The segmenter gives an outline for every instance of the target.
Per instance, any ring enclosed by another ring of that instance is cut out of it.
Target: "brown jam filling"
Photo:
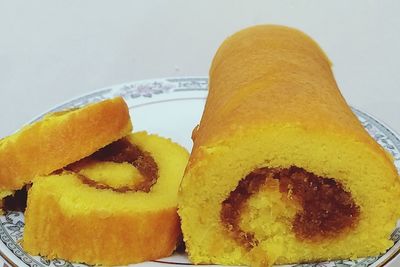
[[[234,239],[248,249],[250,249],[259,244],[253,233],[245,232],[239,226],[241,210],[245,207],[247,201],[253,194],[258,192],[263,185],[270,179],[275,179],[279,180],[279,191],[298,203],[303,208],[296,214],[292,224],[292,228],[297,238],[303,240],[315,241],[325,238],[333,237],[345,230],[355,226],[360,213],[360,208],[355,203],[350,193],[345,191],[342,184],[331,178],[320,177],[301,168],[293,166],[292,167],[283,169],[277,168],[260,168],[253,171],[240,181],[236,189],[230,193],[229,197],[223,201],[220,216],[225,227],[233,234]]]
[[[31,185],[27,185],[22,188],[18,190],[12,195],[5,197],[2,201],[1,205],[1,209],[4,211],[20,211],[24,212],[26,208],[27,200],[27,192],[29,189]]]
[[[88,165],[94,162],[108,161],[118,163],[122,163],[126,162],[133,165],[141,174],[145,179],[133,188],[128,186],[118,188],[114,188],[108,185],[97,182],[81,174],[77,174],[83,183],[98,189],[110,189],[117,192],[140,191],[149,192],[151,188],[156,182],[158,178],[158,168],[157,164],[149,152],[143,151],[137,146],[131,143],[125,137],[110,144],[87,157],[64,168],[66,170],[77,173]]]

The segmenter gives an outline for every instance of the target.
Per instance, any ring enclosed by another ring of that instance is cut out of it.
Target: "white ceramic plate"
[[[78,106],[116,96],[123,96],[128,104],[134,127],[134,131],[145,130],[151,133],[157,133],[162,136],[171,138],[185,147],[190,151],[192,144],[190,137],[193,127],[199,122],[203,109],[207,93],[207,77],[184,77],[182,78],[171,78],[150,80],[127,83],[102,89],[65,103],[49,111],[52,112]],[[12,212],[0,217],[0,256],[0,266],[43,267],[74,267],[87,265],[70,263],[63,260],[57,260],[49,261],[37,256],[32,256],[24,252],[19,243],[22,237],[24,225],[24,218],[21,212]],[[345,267],[356,266],[360,267],[373,266],[398,266],[399,262],[396,258],[400,250],[400,228],[396,228],[393,233],[391,238],[395,241],[395,245],[381,256],[350,261],[346,260],[313,264],[290,265],[298,267]],[[400,171],[400,137],[382,123],[370,116],[358,110],[353,109],[363,125],[374,138],[394,156],[396,166]],[[174,254],[173,256],[155,261],[138,264],[137,266],[157,266],[166,265],[170,266],[191,265],[185,255]]]

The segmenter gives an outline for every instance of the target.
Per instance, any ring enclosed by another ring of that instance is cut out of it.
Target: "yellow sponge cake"
[[[287,27],[268,25],[260,25],[243,30],[228,38],[221,46],[215,56],[210,71],[209,92],[204,112],[200,124],[193,133],[194,147],[180,188],[179,209],[187,251],[193,263],[264,266],[374,256],[384,252],[394,244],[389,238],[400,213],[400,181],[391,156],[368,135],[341,95],[332,73],[329,59],[312,39],[300,31]]]
[[[180,223],[177,211],[177,193],[188,158],[187,151],[170,140],[142,132],[138,132],[112,143],[88,157],[70,165],[50,176],[36,178],[28,195],[28,203],[25,216],[25,226],[23,240],[23,248],[31,254],[44,256],[48,258],[61,258],[76,262],[107,265],[121,265],[169,256],[175,250],[180,234]]]
[[[107,100],[80,108],[53,113],[46,116],[41,120],[25,127],[13,135],[0,140],[0,199],[12,194],[16,190],[31,182],[34,177],[40,175],[46,175],[69,164],[89,155],[108,144],[128,134],[132,129],[128,108],[122,97]]]

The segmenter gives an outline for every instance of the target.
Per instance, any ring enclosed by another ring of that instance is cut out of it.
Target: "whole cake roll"
[[[32,255],[41,255],[51,259],[60,258],[75,262],[82,262],[95,265],[120,265],[156,259],[168,256],[174,251],[181,235],[179,218],[177,212],[177,192],[189,156],[187,150],[167,139],[141,131],[114,142],[91,155],[58,171],[53,175],[36,178],[28,194],[28,201],[25,217],[25,226],[22,245],[24,249]]]
[[[119,97],[92,104],[79,108],[48,114],[41,120],[26,126],[16,133],[0,140],[0,201],[8,195],[12,195],[15,191],[30,183],[35,176],[48,174],[69,164],[85,157],[112,142],[128,134],[132,129],[128,108],[123,98]]]
[[[312,39],[298,30],[281,26],[263,25],[245,29],[228,38],[221,46],[215,56],[210,70],[209,93],[201,121],[193,133],[194,144],[180,189],[179,212],[182,222],[182,229],[190,259],[195,263],[213,263],[233,265],[245,264],[267,266],[274,264],[309,262],[336,259],[348,259],[377,255],[386,251],[394,243],[389,239],[399,217],[400,191],[399,177],[391,156],[368,135],[341,95],[332,73],[329,59]]]

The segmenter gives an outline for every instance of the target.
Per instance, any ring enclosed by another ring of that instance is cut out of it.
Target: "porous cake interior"
[[[217,144],[201,147],[198,155],[207,159],[203,161],[199,160],[191,166],[191,171],[186,174],[181,191],[182,203],[179,212],[183,219],[183,229],[189,250],[191,259],[198,263],[211,261],[222,264],[248,264],[295,263],[317,261],[321,259],[352,258],[382,254],[392,243],[389,238],[399,214],[396,208],[399,204],[399,189],[397,172],[387,159],[388,155],[382,150],[373,150],[361,142],[355,142],[347,137],[332,133],[317,134],[297,126],[283,125],[260,129],[250,128],[237,132],[235,138],[227,137]],[[246,180],[251,175],[265,177],[258,182],[254,179]],[[308,190],[313,190],[313,185],[318,187],[314,194],[303,195]],[[294,175],[291,180],[286,178],[291,170]],[[295,178],[299,183],[296,189]],[[320,202],[317,206],[314,201]]]

